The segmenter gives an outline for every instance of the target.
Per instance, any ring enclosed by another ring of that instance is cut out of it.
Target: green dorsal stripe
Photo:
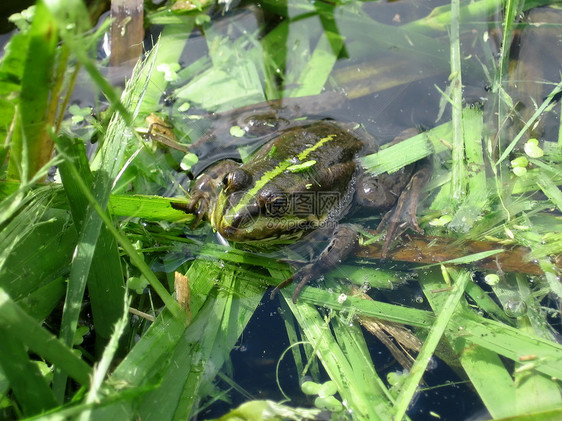
[[[298,159],[301,161],[303,161],[307,159],[308,155],[329,141],[333,139],[337,135],[331,134],[321,139],[314,145],[304,150],[304,151],[297,155]]]
[[[233,209],[234,214],[236,214],[248,204],[253,197],[270,181],[277,176],[281,174],[291,166],[294,165],[289,158],[287,158],[270,171],[266,171],[259,180],[255,183],[254,187],[247,192],[237,205]],[[297,155],[297,157],[301,162],[306,160],[309,154],[313,152],[329,141],[333,140],[337,136],[334,134],[330,134],[317,142]]]

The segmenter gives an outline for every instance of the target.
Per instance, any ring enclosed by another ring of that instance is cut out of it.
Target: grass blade
[[[52,141],[47,132],[47,111],[51,90],[51,80],[58,38],[57,33],[57,27],[50,12],[43,2],[38,1],[29,35],[29,42],[26,61],[23,73],[20,95],[20,106],[19,111],[21,126],[15,128],[10,157],[8,172],[9,177],[20,180],[27,180],[35,175],[51,158],[53,147]]]
[[[514,415],[515,392],[512,377],[506,369],[500,357],[495,353],[479,346],[467,347],[463,347],[461,340],[454,342],[454,349],[458,353],[461,364],[485,405],[494,419]],[[490,379],[495,379],[491,383]]]
[[[459,14],[460,0],[451,0],[451,17],[450,40],[450,54],[451,72],[450,77],[452,117],[453,130],[451,184],[451,193],[454,203],[454,207],[458,206],[465,195],[464,138],[462,120],[462,87],[461,64],[459,18]]]
[[[464,154],[466,157],[466,171],[465,176],[467,180],[468,194],[466,198],[461,204],[448,228],[454,231],[461,232],[468,232],[472,227],[480,215],[484,212],[488,198],[488,191],[482,143],[483,127],[484,129],[482,111],[478,109],[470,107],[465,107],[462,112],[462,117]]]
[[[15,120],[14,116],[16,111],[17,100],[9,97],[18,96],[21,90],[21,81],[24,70],[25,62],[29,45],[29,33],[20,32],[13,35],[4,48],[4,54],[0,62],[0,162],[5,162],[9,150],[9,146],[15,129]],[[3,176],[6,169],[2,169]]]
[[[28,416],[43,412],[57,405],[55,398],[45,378],[41,373],[36,363],[31,361],[22,342],[10,336],[9,331],[0,326],[0,336],[3,338],[10,338],[10,340],[4,340],[0,341],[0,363],[13,391],[15,398],[23,411],[24,415]]]
[[[426,157],[433,153],[437,153],[450,149],[441,140],[449,138],[453,125],[449,122],[441,125],[391,146],[373,154],[360,158],[361,165],[374,176],[385,172],[392,173],[397,171],[403,167]]]
[[[9,296],[1,287],[0,289],[0,323],[10,336],[17,338],[34,352],[53,364],[84,386],[88,386],[90,381],[90,367],[77,356],[64,344],[45,329],[40,326],[39,323],[21,309]]]
[[[95,328],[100,340],[106,340],[111,336],[114,324],[120,319],[124,294],[122,269],[118,247],[108,230],[102,226],[92,260],[91,269],[88,274],[87,285],[93,313]],[[85,149],[82,143],[76,143],[64,136],[58,136],[57,145],[61,151],[68,159],[58,167],[76,228],[79,232],[83,229],[89,202],[78,187],[78,181],[73,177],[74,173],[68,167],[70,161],[79,163],[80,178],[90,187],[94,177],[90,171]],[[99,344],[101,348],[105,344]]]
[[[101,359],[94,371],[92,377],[92,383],[86,399],[86,404],[91,403],[97,403],[103,398],[104,394],[100,393],[100,389],[102,384],[105,379],[110,368],[110,365],[117,351],[120,339],[128,324],[128,315],[129,301],[127,297],[125,297],[121,320],[120,318],[115,325],[115,329],[111,337],[109,342],[105,348]],[[87,411],[81,414],[80,419],[86,421],[90,419],[91,412]]]
[[[123,133],[130,133],[125,120],[119,115],[115,115],[111,122],[100,150],[96,158],[101,158],[100,165],[93,182],[93,192],[91,192],[68,157],[67,163],[74,180],[91,205],[87,211],[71,267],[61,326],[60,336],[63,342],[71,346],[75,334],[83,296],[93,259],[96,246],[103,222],[130,254],[133,261],[148,273],[147,279],[153,281],[157,292],[162,295],[165,303],[171,305],[171,311],[175,311],[179,317],[184,316],[177,304],[169,295],[167,291],[157,280],[144,261],[138,255],[130,243],[116,232],[112,222],[105,213],[106,208],[114,181],[121,168],[127,143],[123,141]],[[123,97],[128,108],[136,112],[142,99],[143,92],[146,82],[138,78],[142,68],[137,67],[126,89]],[[61,397],[64,392],[66,382],[64,376],[56,375],[55,380],[55,388],[57,396]],[[151,59],[149,57],[146,62],[150,68]],[[60,148],[58,153],[65,153]],[[130,117],[129,111],[125,114]]]
[[[110,380],[111,384],[125,382],[130,385],[144,385],[158,383],[159,388],[149,392],[140,402],[139,413],[147,417],[156,417],[160,419],[187,418],[196,414],[200,400],[204,397],[210,381],[214,378],[228,356],[261,299],[264,288],[254,283],[236,279],[236,267],[230,266],[220,269],[211,262],[201,259],[193,264],[187,274],[193,287],[192,292],[206,290],[209,286],[214,289],[201,306],[191,308],[194,317],[192,322],[187,329],[166,311],[161,314],[155,323],[118,368]],[[216,282],[208,282],[210,278]]]
[[[106,227],[120,244],[130,258],[132,262],[142,273],[173,315],[185,323],[186,321],[186,316],[182,309],[156,277],[143,259],[137,252],[133,246],[127,238],[115,228],[112,221],[97,201],[79,176],[78,172],[72,164],[69,167],[78,186],[91,205],[91,210],[97,214]],[[91,264],[91,256],[86,254],[89,250],[84,247],[84,259],[89,258]],[[79,268],[77,273],[81,276],[84,272],[83,268]],[[81,283],[84,279],[80,278]],[[76,262],[76,256],[74,261]]]
[[[562,81],[556,85],[540,106],[528,121],[526,121],[524,126],[508,145],[499,158],[495,163],[495,166],[497,166],[506,159],[522,137],[544,111],[552,102],[555,96],[562,91]]]
[[[454,326],[449,326],[446,336],[456,352],[461,364],[485,405],[494,417],[513,415],[513,400],[515,396],[511,375],[507,371],[498,355],[492,351],[476,345],[468,346],[464,340],[455,338]],[[448,296],[442,293],[432,292],[440,290],[445,284],[439,279],[436,271],[432,271],[420,280],[431,306],[437,311],[441,311]],[[467,283],[467,292],[475,284]],[[490,382],[489,378],[494,378],[494,382]]]
[[[347,354],[331,333],[328,325],[315,308],[303,300],[301,295],[297,304],[292,303],[290,289],[285,288],[281,291],[286,302],[297,320],[307,339],[312,345],[316,354],[330,377],[338,385],[338,390],[342,398],[358,419],[381,420],[390,419],[392,411],[387,392],[374,379],[378,378],[372,364],[357,364],[357,354],[365,357],[364,353],[356,349],[347,349]],[[356,325],[353,329],[359,329]]]
[[[562,211],[562,193],[559,188],[546,173],[540,172],[536,178],[536,182],[543,192],[560,211]]]
[[[404,384],[396,401],[396,412],[394,418],[399,421],[403,418],[423,375],[431,358],[434,354],[437,346],[448,324],[456,310],[470,277],[467,272],[463,272],[456,280],[452,290],[442,308],[438,313],[437,319],[431,328],[420,351]]]

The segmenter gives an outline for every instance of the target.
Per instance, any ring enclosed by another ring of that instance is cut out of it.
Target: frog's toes
[[[192,223],[192,228],[194,228],[198,226],[202,220],[206,213],[208,208],[208,205],[206,201],[201,201],[195,212],[193,212],[196,216],[196,218],[193,224]]]
[[[385,238],[381,253],[382,258],[385,259],[390,248],[391,243],[405,231],[409,228],[414,230],[422,235],[424,231],[419,227],[415,213],[412,213],[411,209],[403,209],[395,208],[387,213],[377,228],[377,232],[381,233],[386,226],[387,228]]]
[[[387,231],[381,254],[382,258],[385,259],[391,243],[395,239],[408,228],[412,229],[423,235],[423,230],[419,227],[416,214],[417,206],[419,202],[421,193],[431,175],[431,164],[428,160],[423,160],[420,166],[410,180],[408,184],[399,197],[394,208],[387,212],[381,221],[376,232],[381,232],[385,227]]]
[[[207,212],[209,207],[209,203],[204,194],[199,193],[195,193],[192,197],[190,203],[186,206],[185,211],[188,213],[194,214],[196,216],[195,220],[192,225],[192,229],[193,228],[197,227]]]
[[[309,263],[300,269],[293,275],[284,281],[277,285],[271,293],[269,298],[274,299],[278,291],[288,285],[294,282],[297,283],[295,290],[292,296],[292,301],[296,304],[297,299],[304,286],[310,281],[318,275],[317,266],[313,263]]]
[[[293,275],[292,279],[290,278],[292,282],[298,282],[292,296],[292,301],[296,304],[297,299],[300,293],[303,288],[307,283],[318,275],[315,269],[315,265],[311,263],[301,268],[298,272]]]

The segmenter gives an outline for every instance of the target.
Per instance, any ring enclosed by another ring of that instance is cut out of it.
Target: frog
[[[212,228],[226,241],[264,250],[304,241],[317,231],[329,232],[329,239],[322,251],[305,263],[300,262],[293,275],[277,286],[271,293],[272,299],[279,289],[294,282],[296,286],[291,299],[295,302],[304,286],[335,267],[352,254],[359,242],[359,227],[344,220],[358,209],[366,209],[383,215],[376,232],[386,232],[381,256],[385,259],[393,241],[408,228],[423,234],[418,223],[416,213],[420,195],[431,174],[430,164],[411,164],[392,174],[384,174],[374,177],[360,165],[359,157],[378,151],[377,141],[358,124],[324,119],[313,120],[301,120],[292,124],[270,125],[276,129],[245,163],[240,163],[230,159],[225,159],[211,165],[194,180],[190,189],[191,199],[183,210],[195,215],[194,227],[204,220],[209,221]],[[395,138],[394,143],[403,140],[403,136]]]

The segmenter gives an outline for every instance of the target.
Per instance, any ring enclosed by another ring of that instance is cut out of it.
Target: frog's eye
[[[269,216],[274,217],[281,217],[285,215],[289,212],[289,194],[282,192],[274,191],[272,192],[265,192],[257,198],[258,205],[259,205],[262,213]]]
[[[239,191],[249,186],[252,182],[252,178],[250,174],[246,171],[242,169],[237,169],[233,171],[228,173],[224,177],[222,182],[224,187],[226,191],[230,192]]]

